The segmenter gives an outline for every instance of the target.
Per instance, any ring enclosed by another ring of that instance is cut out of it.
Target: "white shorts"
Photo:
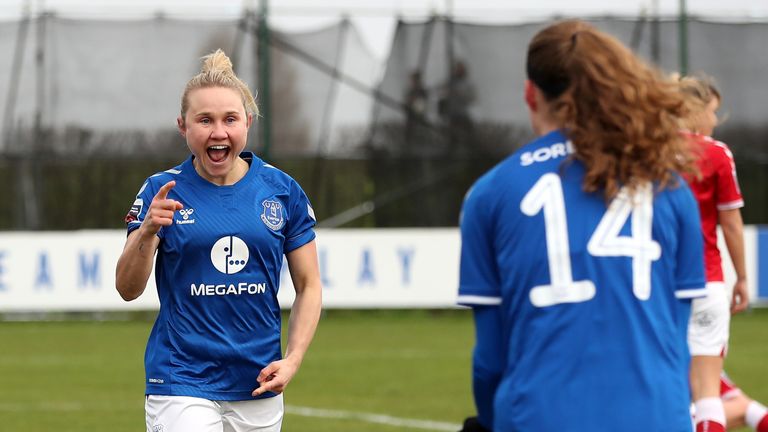
[[[180,396],[148,395],[145,402],[146,422],[147,432],[280,432],[284,411],[282,393],[276,397],[244,401],[213,401],[201,398]]]
[[[730,309],[730,304],[726,287],[723,282],[708,282],[706,285],[707,297],[693,299],[691,316],[688,328],[688,340],[689,348],[691,356],[725,356],[727,349],[729,337]]]

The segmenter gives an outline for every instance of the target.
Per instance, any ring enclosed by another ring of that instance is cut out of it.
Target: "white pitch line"
[[[386,415],[371,413],[324,409],[287,405],[285,407],[286,413],[296,415],[308,417],[314,417],[357,420],[372,423],[382,424],[391,426],[410,427],[408,428],[440,431],[450,431],[454,432],[460,430],[462,426],[459,424],[426,420],[400,418]]]

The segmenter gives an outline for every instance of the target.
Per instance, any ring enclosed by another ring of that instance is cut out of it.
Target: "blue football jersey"
[[[173,179],[177,182],[168,197],[182,203],[184,208],[174,213],[174,223],[159,230],[160,242],[155,265],[155,277],[160,303],[160,311],[150,335],[145,354],[146,394],[192,396],[215,400],[252,400],[251,392],[258,386],[256,379],[263,366],[281,358],[281,316],[277,296],[284,254],[314,240],[314,215],[307,197],[298,184],[286,174],[262,161],[250,152],[240,154],[250,165],[247,174],[234,185],[218,186],[200,177],[193,166],[192,157],[173,169],[153,175],[142,186],[127,219],[129,233],[140,226],[151,202],[160,187]],[[269,392],[262,397],[275,396]]]
[[[499,370],[493,385],[475,385],[475,398],[480,413],[488,403],[486,419],[499,431],[690,431],[688,376],[689,355],[686,338],[691,298],[705,295],[702,240],[697,204],[682,178],[678,186],[658,191],[649,184],[639,187],[631,197],[624,191],[607,203],[603,194],[583,192],[584,165],[568,156],[573,150],[566,137],[557,130],[524,146],[477,181],[465,199],[461,221],[461,253],[459,303],[475,307],[476,311],[497,310],[499,328],[478,328],[473,376],[495,376],[487,371],[488,365]]]

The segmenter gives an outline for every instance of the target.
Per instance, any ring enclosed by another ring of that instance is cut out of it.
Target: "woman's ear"
[[[537,111],[538,106],[536,99],[536,93],[537,89],[531,80],[525,80],[524,97],[525,101],[530,111],[535,112]]]
[[[182,137],[186,137],[186,128],[184,120],[180,115],[178,118],[177,116],[177,127],[179,132]]]

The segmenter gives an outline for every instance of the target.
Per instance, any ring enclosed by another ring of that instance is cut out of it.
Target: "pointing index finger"
[[[175,182],[176,181],[172,180],[165,184],[160,188],[155,196],[155,199],[166,199],[170,190],[175,186]]]

